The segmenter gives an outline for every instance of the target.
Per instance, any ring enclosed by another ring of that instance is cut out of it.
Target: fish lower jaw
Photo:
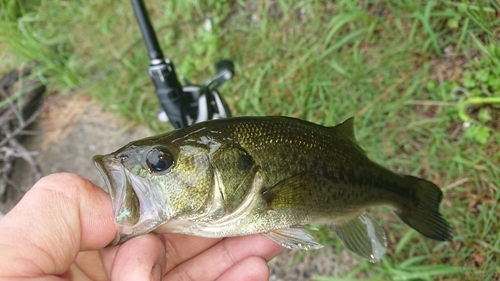
[[[217,226],[213,226],[209,223],[199,222],[195,222],[180,220],[172,220],[167,223],[160,226],[155,229],[154,232],[159,234],[164,233],[174,233],[210,238],[216,238],[238,236],[259,233],[258,231],[246,233],[247,232],[239,232],[234,229],[230,229],[220,228]]]
[[[121,244],[135,237],[154,231],[159,227],[164,224],[168,222],[160,219],[158,217],[148,218],[143,218],[141,215],[141,219],[136,224],[132,225],[117,223],[115,220],[115,224],[117,229],[117,233],[119,234],[120,238],[117,244]]]
[[[134,226],[123,225],[117,224],[115,223],[118,233],[120,233],[122,235],[129,235],[133,233],[135,228],[134,227]]]

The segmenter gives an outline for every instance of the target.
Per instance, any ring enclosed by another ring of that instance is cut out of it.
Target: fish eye
[[[174,163],[174,159],[168,148],[162,146],[158,146],[153,148],[147,153],[146,160],[146,164],[150,171],[154,173],[159,173],[161,172],[166,173],[170,171]]]

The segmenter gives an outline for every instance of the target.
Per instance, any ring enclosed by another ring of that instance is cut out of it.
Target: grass
[[[454,229],[454,241],[447,243],[434,242],[411,230],[386,211],[376,213],[388,233],[388,255],[378,265],[365,262],[340,276],[317,276],[314,280],[403,280],[498,280],[500,269],[499,205],[500,201],[500,132],[498,104],[484,104],[471,108],[466,112],[473,120],[470,127],[464,130],[456,105],[466,98],[462,93],[480,97],[500,97],[500,59],[499,38],[500,30],[499,5],[494,1],[346,1],[238,1],[147,1],[166,56],[176,64],[177,72],[195,82],[202,82],[214,73],[212,65],[220,59],[229,58],[236,63],[236,77],[220,89],[235,115],[289,115],[331,126],[356,115],[355,127],[358,141],[373,160],[399,172],[417,175],[430,180],[442,187],[445,195],[441,210]],[[147,124],[157,132],[171,130],[170,126],[155,121],[158,106],[152,85],[146,73],[148,59],[142,44],[138,28],[130,5],[109,0],[70,1],[66,2],[0,0],[0,40],[2,56],[7,58],[0,71],[35,60],[41,63],[36,73],[45,80],[52,92],[67,93],[95,79],[97,74],[99,80],[80,92],[91,97],[129,121]],[[342,250],[344,246],[331,234],[321,230],[317,235],[322,242]],[[206,17],[210,17],[214,29],[208,31],[202,27]]]

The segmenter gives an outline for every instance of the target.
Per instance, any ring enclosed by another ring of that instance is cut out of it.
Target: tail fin
[[[428,181],[412,176],[404,176],[412,183],[413,193],[415,197],[410,205],[404,206],[396,213],[399,218],[407,224],[425,236],[437,240],[443,241],[452,239],[451,230],[449,225],[443,218],[439,212],[439,207],[442,197],[442,192],[436,185]]]

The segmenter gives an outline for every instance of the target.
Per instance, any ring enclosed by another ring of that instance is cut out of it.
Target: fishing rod
[[[148,73],[154,84],[157,96],[160,102],[162,109],[158,115],[159,120],[165,122],[170,121],[175,129],[186,127],[192,124],[208,120],[230,117],[231,115],[227,105],[217,90],[217,88],[234,76],[234,64],[228,60],[221,60],[215,64],[217,75],[199,85],[190,83],[187,79],[183,78],[184,86],[182,86],[178,79],[173,62],[164,57],[144,4],[143,0],[131,0],[136,18],[138,23],[149,55],[150,63],[148,69]]]

